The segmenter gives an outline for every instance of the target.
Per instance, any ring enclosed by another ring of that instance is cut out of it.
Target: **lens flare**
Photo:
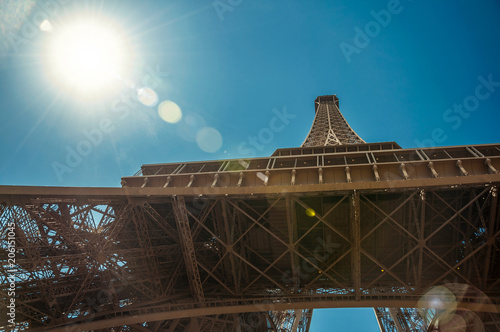
[[[310,217],[314,217],[316,213],[315,212],[312,208],[309,208],[305,210],[306,215]]]
[[[137,90],[137,96],[140,102],[146,106],[147,106],[151,107],[156,105],[158,101],[158,96],[156,92],[153,89],[149,88],[140,88],[138,89]]]
[[[175,103],[171,101],[165,101],[161,102],[158,108],[158,113],[161,119],[165,121],[166,122],[174,124],[180,121],[182,117],[182,111],[180,107]]]
[[[209,127],[204,127],[198,131],[196,137],[196,141],[200,149],[204,151],[209,153],[213,153],[219,150],[222,145],[223,141],[221,134],[215,128]]]
[[[441,286],[437,286],[432,288],[422,296],[418,303],[418,308],[423,308],[434,309],[442,312],[440,315],[440,323],[444,324],[451,320],[455,314],[457,307],[457,300],[455,294],[451,290],[446,287]]]
[[[53,29],[51,22],[48,20],[44,20],[40,25],[40,30],[46,32],[51,32]]]

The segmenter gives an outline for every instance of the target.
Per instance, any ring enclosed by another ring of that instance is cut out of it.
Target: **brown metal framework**
[[[499,255],[500,235],[497,190],[500,181],[489,185],[460,186],[446,189],[430,188],[381,191],[363,190],[306,194],[277,193],[250,197],[226,196],[180,197],[140,194],[144,189],[138,188],[137,194],[107,195],[106,189],[94,190],[91,197],[76,195],[77,188],[68,188],[67,195],[56,196],[50,194],[8,195],[12,188],[2,187],[2,230],[10,222],[16,222],[17,318],[29,327],[52,331],[64,331],[69,324],[84,330],[102,330],[121,325],[122,330],[182,330],[194,324],[203,331],[234,330],[235,324],[265,331],[272,320],[285,325],[285,317],[293,320],[302,309],[341,307],[416,307],[430,287],[445,284],[468,286],[455,296],[458,308],[475,311],[487,330],[497,330],[497,313],[500,308]],[[187,235],[180,222],[189,228],[194,258],[183,255]],[[199,289],[190,282],[193,277],[192,265],[197,266],[200,280]],[[3,301],[9,300],[4,286]],[[4,268],[2,284],[7,285]],[[285,316],[275,319],[273,313]]]
[[[500,144],[402,150],[395,142],[279,149],[269,158],[144,165],[135,176],[122,178],[123,188],[88,188],[0,186],[1,302],[8,305],[11,277],[15,277],[16,324],[18,328],[41,331],[308,331],[314,308],[375,307],[383,331],[436,331],[467,326],[492,331],[500,331],[500,208],[498,202]],[[13,268],[8,259],[8,249],[14,245],[16,254]],[[0,328],[7,329],[6,315],[1,312]]]
[[[330,95],[317,97],[315,101],[315,116],[313,124],[309,133],[302,145],[302,147],[320,146],[327,146],[349,144],[365,143],[354,131],[349,125],[342,114],[339,109],[339,100],[336,95]]]

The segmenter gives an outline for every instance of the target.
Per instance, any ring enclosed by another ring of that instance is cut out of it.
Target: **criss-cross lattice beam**
[[[205,301],[205,297],[202,286],[201,279],[192,236],[189,223],[188,214],[185,202],[184,197],[178,196],[173,198],[172,202],[172,206],[174,210],[175,218],[180,239],[183,250],[182,251],[190,286],[196,301],[203,304]]]
[[[288,193],[270,195],[201,197],[183,197],[187,222],[205,299],[203,306],[187,283],[190,277],[185,264],[175,205],[171,196],[148,198],[148,208],[144,208],[144,198],[127,200],[111,205],[69,205],[65,203],[43,203],[45,221],[31,217],[23,205],[3,208],[2,225],[14,219],[30,240],[23,240],[20,232],[18,246],[39,251],[35,266],[29,267],[30,258],[19,253],[17,262],[35,274],[45,265],[49,275],[38,275],[51,284],[53,293],[62,308],[73,308],[65,316],[65,323],[49,319],[49,298],[40,293],[38,279],[31,277],[18,283],[20,319],[36,327],[45,324],[49,328],[110,328],[116,324],[138,325],[153,331],[185,329],[196,315],[201,331],[224,330],[221,316],[231,309],[241,327],[253,316],[262,320],[267,312],[278,329],[295,325],[286,311],[308,308],[346,306],[354,307],[367,306],[394,308],[416,305],[429,288],[452,282],[463,282],[484,291],[490,298],[472,291],[456,298],[462,307],[480,311],[498,308],[500,301],[495,276],[499,266],[493,257],[499,253],[498,243],[490,240],[498,238],[498,204],[494,202],[494,185],[472,187],[423,189],[409,188],[404,191],[376,192],[363,190],[334,192],[311,195]],[[491,249],[490,267],[486,273],[481,265]],[[400,319],[411,312],[398,308],[395,316]],[[355,271],[355,254],[359,250],[360,272]],[[418,325],[402,321],[403,328],[418,329]],[[494,324],[496,318],[485,315],[485,324]],[[30,307],[48,313],[39,317]],[[109,296],[100,301],[100,292],[108,292]],[[421,274],[420,286],[416,287],[417,274]],[[158,273],[151,270],[151,264],[157,265]],[[228,323],[225,328],[229,331],[235,327]],[[298,283],[292,279],[294,267]],[[359,238],[355,229],[359,223]],[[421,251],[421,269],[418,264]],[[92,216],[97,212],[104,217]]]

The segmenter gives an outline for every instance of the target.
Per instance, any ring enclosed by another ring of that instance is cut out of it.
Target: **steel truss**
[[[67,197],[41,197],[34,198],[3,196],[0,221],[2,229],[2,301],[7,304],[7,225],[15,222],[17,323],[35,330],[62,331],[69,326],[85,330],[105,330],[117,326],[127,331],[179,331],[188,329],[212,331],[254,330],[258,331],[307,330],[312,308],[341,307],[432,308],[426,301],[433,286],[443,285],[455,292],[458,285],[468,285],[455,295],[455,303],[460,310],[471,310],[476,314],[466,318],[493,331],[499,327],[497,312],[500,307],[499,257],[500,239],[497,184],[484,186],[384,191],[321,192],[311,195],[285,193],[250,197],[225,196],[133,198],[125,194],[100,199],[98,203],[67,203]],[[410,330],[428,328],[436,323],[434,313],[414,322],[418,325],[399,328]],[[397,311],[392,312],[393,317],[417,317],[416,312]],[[386,330],[391,332],[390,324],[380,320]]]
[[[301,147],[333,146],[335,145],[352,144],[365,143],[354,131],[349,125],[342,114],[339,109],[339,99],[334,95],[332,96],[321,96],[315,99],[315,112],[316,112],[313,124],[307,137]]]

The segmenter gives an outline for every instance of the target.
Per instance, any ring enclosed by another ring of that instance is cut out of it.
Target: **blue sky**
[[[315,309],[313,312],[313,320],[310,328],[310,332],[334,331],[336,332],[340,331],[345,332],[355,331],[364,332],[376,332],[380,331],[377,320],[375,316],[373,308],[349,308],[347,309]]]
[[[313,100],[319,95],[338,94],[342,111],[353,129],[367,142],[395,141],[404,147],[499,143],[500,67],[500,2],[493,0],[473,2],[463,0],[317,1],[222,0],[144,1],[61,1],[0,0],[0,136],[1,142],[0,185],[119,186],[121,176],[132,175],[145,163],[222,159],[270,155],[276,148],[301,146],[314,118]],[[78,15],[97,15],[119,27],[130,50],[129,75],[115,82],[111,92],[84,99],[53,78],[47,58],[47,44]],[[174,102],[182,110],[182,119],[176,123],[167,123],[159,116],[158,105],[164,101]],[[144,88],[154,89],[159,102],[153,106],[142,105],[134,96]],[[31,28],[45,16],[54,26],[52,33]],[[278,118],[280,126],[269,132],[273,118]],[[313,325],[312,331],[327,331]]]

